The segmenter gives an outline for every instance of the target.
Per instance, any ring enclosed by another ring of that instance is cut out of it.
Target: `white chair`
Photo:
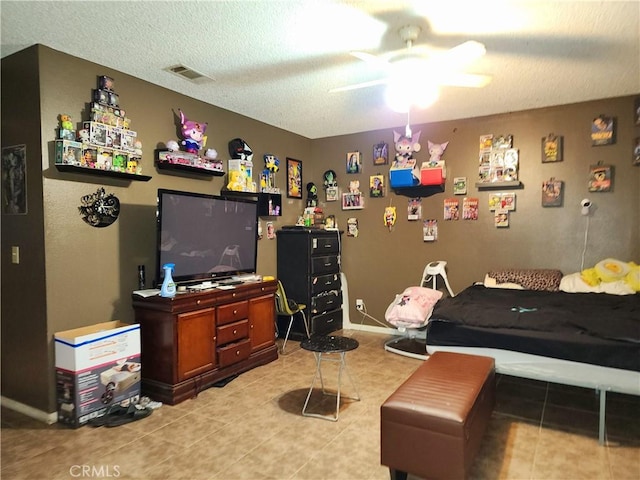
[[[426,265],[421,278],[420,286],[429,287],[433,289],[437,289],[437,275],[441,276],[451,297],[455,296],[448,280],[446,269],[447,261],[435,261]],[[431,287],[429,284],[430,280],[432,283]]]

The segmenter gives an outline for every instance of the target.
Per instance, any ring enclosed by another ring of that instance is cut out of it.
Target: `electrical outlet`
[[[364,303],[362,299],[356,299],[356,309],[360,311],[362,311],[364,308]]]

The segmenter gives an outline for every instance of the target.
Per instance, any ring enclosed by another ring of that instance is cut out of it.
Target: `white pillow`
[[[634,290],[623,280],[612,282],[602,282],[596,286],[591,286],[582,280],[580,271],[578,272],[563,276],[560,283],[560,290],[569,293],[603,293],[619,295],[635,294]]]

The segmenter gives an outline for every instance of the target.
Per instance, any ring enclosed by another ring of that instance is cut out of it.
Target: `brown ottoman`
[[[406,479],[408,473],[426,479],[466,479],[480,444],[495,404],[495,378],[494,359],[489,357],[443,352],[435,352],[381,405],[381,464],[389,467],[392,479]]]

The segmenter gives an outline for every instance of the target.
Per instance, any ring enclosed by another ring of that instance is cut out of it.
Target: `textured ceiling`
[[[431,108],[411,111],[411,124],[472,117],[640,93],[640,2],[498,1],[359,1],[169,1],[110,2],[106,1],[5,1],[0,2],[2,57],[37,43],[129,74],[203,101],[310,138],[316,138],[403,126],[407,115],[393,112],[384,103],[384,86],[330,94],[328,89],[380,78],[380,72],[348,53],[353,50],[381,53],[403,48],[396,30],[407,24],[418,24],[423,30],[417,42],[438,49],[448,49],[466,40],[478,40],[486,45],[487,54],[466,71],[492,75],[493,81],[483,89],[443,87],[439,99]],[[214,79],[197,85],[162,70],[175,64],[184,64]]]

